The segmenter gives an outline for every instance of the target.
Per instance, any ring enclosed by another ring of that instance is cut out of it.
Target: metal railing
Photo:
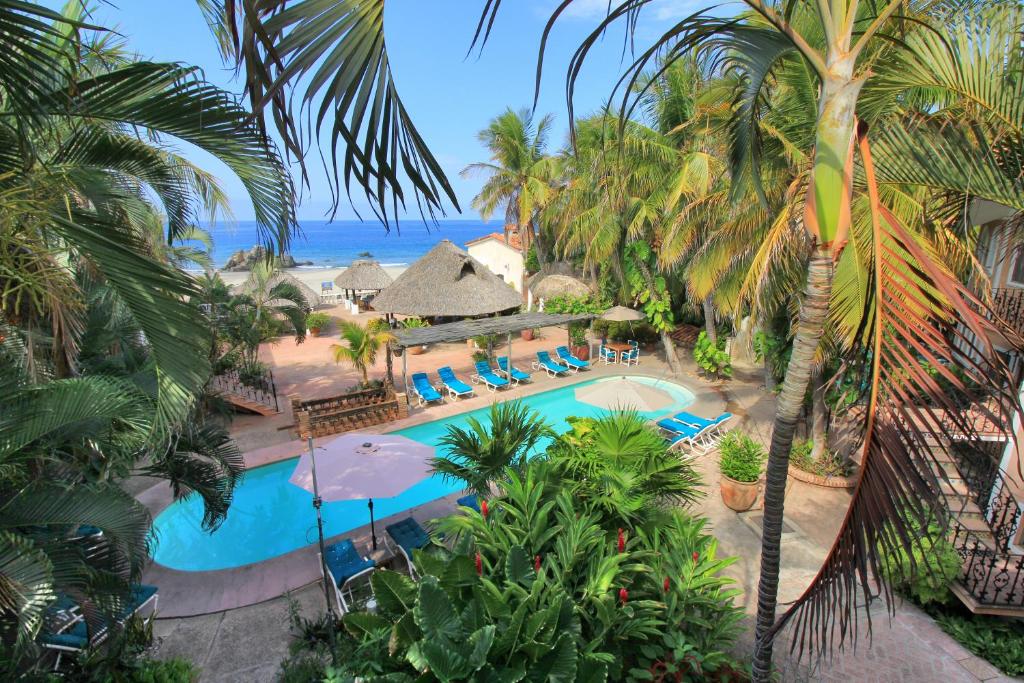
[[[280,412],[276,388],[272,372],[269,368],[259,373],[252,373],[248,372],[243,375],[236,369],[229,370],[213,377],[210,385],[222,393],[232,394],[274,409],[274,411]]]
[[[1024,334],[1024,288],[998,288],[993,290],[992,304],[994,312],[1011,326],[1016,332]]]

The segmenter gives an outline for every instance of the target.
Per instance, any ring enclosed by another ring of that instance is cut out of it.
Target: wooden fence
[[[388,386],[354,392],[328,398],[304,401],[297,395],[289,395],[298,436],[302,438],[325,436],[369,427],[394,421],[408,416],[408,401],[406,395]]]

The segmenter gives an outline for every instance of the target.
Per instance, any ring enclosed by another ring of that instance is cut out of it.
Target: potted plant
[[[726,505],[734,511],[740,512],[750,509],[756,500],[761,472],[766,456],[764,448],[747,435],[732,431],[721,440],[719,447],[721,481],[720,486],[722,498]]]
[[[405,318],[401,323],[402,327],[406,329],[413,329],[429,327],[429,323],[421,318],[416,317]],[[419,355],[424,353],[427,349],[426,344],[421,346],[414,346],[408,347],[408,353],[411,355]]]
[[[590,354],[590,348],[587,340],[585,327],[578,325],[571,325],[569,329],[570,345],[570,349],[573,355],[581,360],[589,360]]]
[[[532,329],[527,329],[521,330],[520,334],[521,338],[525,341],[530,341],[534,339],[536,335],[535,334],[535,330],[531,328]]]
[[[320,336],[321,332],[330,322],[330,318],[327,314],[320,312],[312,312],[307,314],[305,323],[308,330],[315,337]]]

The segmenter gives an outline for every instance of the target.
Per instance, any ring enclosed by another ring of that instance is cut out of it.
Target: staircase
[[[240,376],[237,370],[232,370],[216,376],[211,381],[211,386],[228,402],[236,408],[242,411],[265,416],[273,416],[280,412],[272,373],[269,369],[264,373],[258,376],[248,375],[244,378]]]
[[[1006,444],[1005,440],[981,441],[955,441],[947,448],[933,450],[937,466],[945,475],[946,479],[939,478],[939,488],[950,512],[951,522],[950,539],[963,561],[961,575],[952,587],[953,592],[973,613],[1024,617],[1024,556],[1010,547],[1022,515],[1021,507],[998,466],[999,459]]]

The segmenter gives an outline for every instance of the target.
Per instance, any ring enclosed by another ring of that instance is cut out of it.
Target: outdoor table
[[[610,349],[616,352],[617,356],[621,356],[622,353],[626,353],[632,350],[633,346],[627,342],[605,342],[604,347]]]

